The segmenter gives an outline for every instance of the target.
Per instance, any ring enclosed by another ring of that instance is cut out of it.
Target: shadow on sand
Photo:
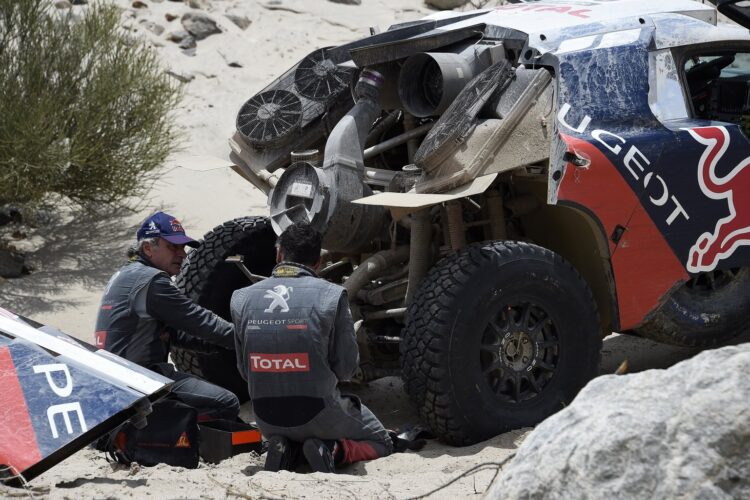
[[[27,260],[37,269],[24,278],[10,280],[0,283],[0,303],[3,307],[33,318],[44,313],[53,312],[79,305],[78,299],[61,296],[59,291],[75,287],[94,290],[101,290],[113,272],[125,262],[125,253],[129,244],[133,241],[137,226],[124,223],[134,213],[126,209],[116,209],[109,212],[88,212],[78,211],[49,225],[48,234],[44,236],[45,244],[38,250],[28,255]]]

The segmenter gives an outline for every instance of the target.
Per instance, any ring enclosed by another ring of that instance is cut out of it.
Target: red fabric
[[[342,447],[343,453],[343,457],[340,463],[343,464],[349,464],[365,460],[372,460],[380,457],[380,456],[371,445],[363,441],[356,441],[345,439],[338,440],[338,445]]]

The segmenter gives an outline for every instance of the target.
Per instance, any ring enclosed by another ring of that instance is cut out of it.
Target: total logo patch
[[[250,353],[250,372],[270,372],[274,373],[289,372],[309,372],[310,370],[308,353],[290,353],[284,354],[262,353]]]

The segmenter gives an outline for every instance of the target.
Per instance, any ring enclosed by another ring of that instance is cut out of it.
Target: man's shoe
[[[294,444],[290,442],[287,438],[277,435],[272,435],[268,441],[268,449],[265,463],[264,470],[273,472],[277,472],[281,470],[291,470],[294,465]]]
[[[334,459],[332,451],[335,441],[326,441],[316,438],[306,439],[303,445],[303,454],[313,472],[335,473]]]

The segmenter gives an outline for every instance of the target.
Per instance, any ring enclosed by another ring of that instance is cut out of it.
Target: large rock
[[[209,15],[202,12],[189,12],[182,15],[181,22],[185,30],[195,37],[196,40],[202,40],[213,34],[221,33],[221,30],[214,19]]]
[[[488,498],[499,499],[612,499],[675,498],[726,499],[750,498],[750,343],[702,353],[667,370],[651,370],[632,375],[599,377],[587,385],[569,407],[546,420],[531,433],[490,489]]]

